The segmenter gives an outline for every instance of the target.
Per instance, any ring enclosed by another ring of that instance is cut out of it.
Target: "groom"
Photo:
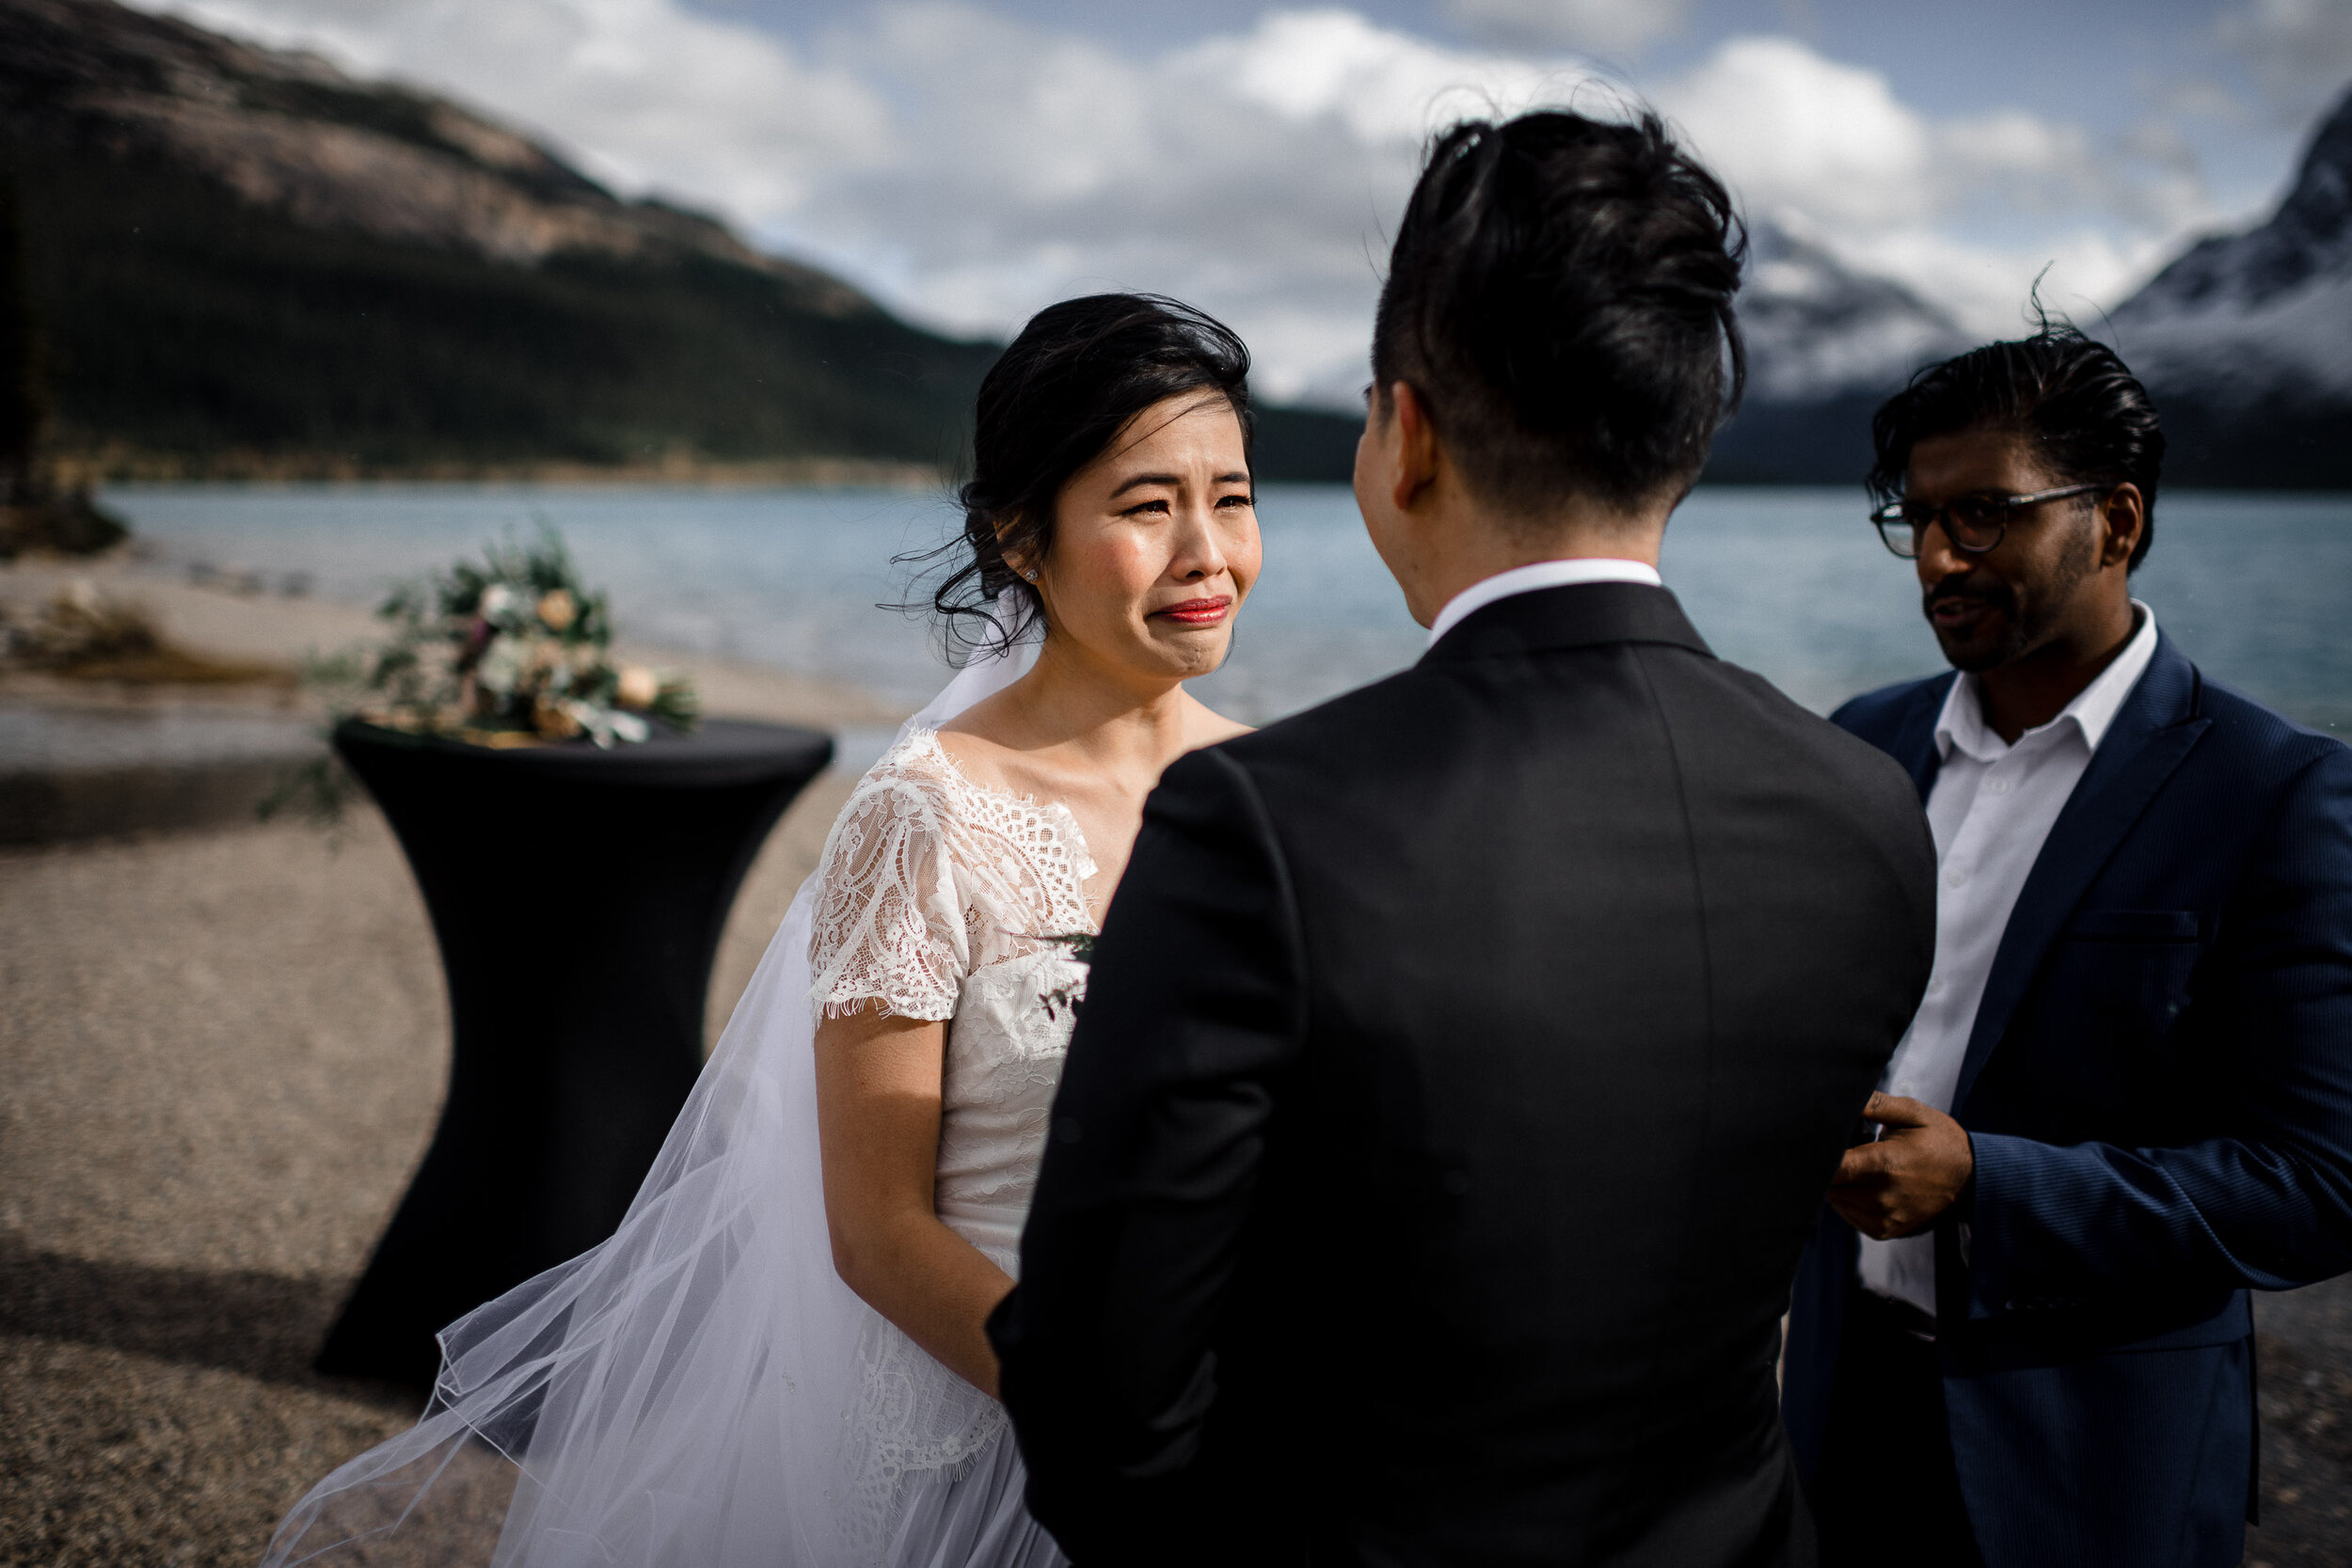
[[[1724,189],[1649,118],[1629,125],[1552,112],[1456,128],[1437,142],[1399,230],[1375,332],[1375,387],[1355,483],[1372,538],[1433,641],[1414,669],[1298,717],[1177,762],[1163,777],[1100,940],[1024,1243],[1022,1284],[990,1321],[1038,1517],[1078,1563],[1778,1564],[1811,1561],[1811,1530],[1775,1406],[1776,1326],[1823,1191],[1926,981],[1933,942],[1932,848],[1910,782],[1892,762],[1711,656],[1654,568],[1667,515],[1693,481],[1737,380],[1738,227]]]

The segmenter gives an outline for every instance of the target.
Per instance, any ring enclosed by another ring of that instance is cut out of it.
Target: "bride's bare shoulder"
[[[941,724],[933,736],[939,748],[957,770],[976,783],[997,788],[1010,787],[1008,764],[1017,756],[1017,750],[1002,736],[1000,717],[995,711],[1003,693],[997,693]]]

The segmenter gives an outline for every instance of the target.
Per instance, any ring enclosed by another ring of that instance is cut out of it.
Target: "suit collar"
[[[2193,665],[2161,631],[2149,667],[2124,702],[2047,837],[2011,912],[1979,1006],[1953,1102],[1961,1108],[2050,949],[2095,879],[2162,786],[2212,723],[2201,712],[2201,678]]]
[[[1478,609],[1443,635],[1424,655],[1424,662],[1495,657],[1619,642],[1656,642],[1680,646],[1712,657],[1711,652],[1688,619],[1671,590],[1622,581],[1587,583],[1518,593]]]
[[[2054,731],[2071,729],[2079,736],[2087,752],[2095,754],[2117,716],[2151,663],[2160,636],[2151,608],[2136,599],[2131,602],[2138,622],[2135,631],[2116,657],[2053,720],[2022,735],[2014,745],[2023,747]],[[1980,683],[1975,676],[1962,675],[1947,685],[1946,699],[1933,731],[1939,757],[1947,760],[1956,748],[1978,761],[1992,762],[2014,749],[1993,731],[1982,716]]]
[[[1658,587],[1663,584],[1654,564],[1630,559],[1581,557],[1536,562],[1500,572],[1467,587],[1448,600],[1432,621],[1427,644],[1434,645],[1454,626],[1486,605],[1516,594],[1554,587],[1606,581],[1637,582]]]

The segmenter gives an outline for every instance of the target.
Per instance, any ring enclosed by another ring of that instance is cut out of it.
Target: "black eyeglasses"
[[[1941,524],[1955,549],[1968,555],[1985,554],[1999,546],[2015,515],[2026,508],[2045,502],[2110,490],[2113,486],[2103,483],[2085,483],[2020,495],[1979,493],[1962,496],[1940,505],[1910,500],[1891,501],[1869,515],[1887,548],[1899,559],[1916,559],[1929,528]]]

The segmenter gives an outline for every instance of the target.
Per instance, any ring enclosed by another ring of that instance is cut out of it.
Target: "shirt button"
[[[1968,879],[1966,871],[1957,868],[1952,868],[1946,871],[1945,879],[1948,886],[1955,889],[1964,886]]]
[[[2003,779],[1993,779],[1988,782],[1985,787],[1988,795],[2000,796],[2008,794],[2011,786],[2010,781]]]

